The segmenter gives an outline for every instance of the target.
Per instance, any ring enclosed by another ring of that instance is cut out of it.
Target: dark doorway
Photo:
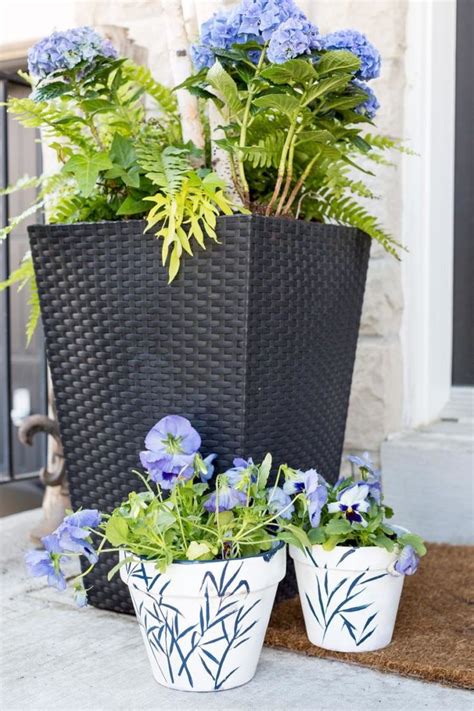
[[[31,413],[45,413],[47,400],[46,367],[41,327],[38,328],[28,348],[26,344],[25,325],[29,311],[27,286],[20,292],[14,287],[0,292],[0,484],[36,477],[46,458],[46,437],[36,437],[32,448],[20,444],[17,437],[18,427],[23,417]],[[7,110],[0,104],[0,188],[15,182],[24,175],[35,176],[41,173],[41,153],[36,130],[22,127]],[[27,225],[38,221],[40,215],[33,215],[15,228],[6,239],[0,242],[0,281],[19,265],[28,248]],[[20,214],[30,205],[35,196],[34,190],[25,190],[6,196],[0,196],[0,225],[7,225],[10,218]],[[14,72],[3,73],[0,68],[0,103],[10,97],[23,97],[29,95],[31,89],[15,77]],[[1,487],[2,504],[9,490]]]
[[[454,275],[453,294],[453,361],[452,380],[454,385],[474,385],[474,361],[473,338],[474,327],[473,300],[474,272],[474,142],[473,132],[474,96],[472,84],[474,73],[474,54],[473,50],[474,24],[474,0],[457,0],[456,88],[455,159]]]

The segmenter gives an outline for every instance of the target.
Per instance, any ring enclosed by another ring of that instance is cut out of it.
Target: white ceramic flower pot
[[[271,555],[267,554],[229,561],[179,562],[171,565],[163,575],[159,573],[152,562],[136,558],[122,566],[120,573],[122,579],[128,586],[155,679],[166,687],[188,691],[213,691],[229,689],[247,683],[255,674],[279,581],[284,577],[286,569],[286,551],[283,545]]]
[[[372,547],[355,548],[344,546],[339,546],[327,553],[320,545],[315,545],[306,554],[290,545],[290,554],[294,560],[299,593],[308,637],[313,644],[329,650],[344,652],[365,652],[380,649],[391,643],[404,577],[393,570],[393,565],[397,558],[396,552],[389,553],[384,548]]]

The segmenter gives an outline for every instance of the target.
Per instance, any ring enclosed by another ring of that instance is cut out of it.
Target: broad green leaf
[[[262,489],[266,487],[271,468],[272,462],[272,457],[270,453],[267,453],[259,468],[258,481],[258,488]]]
[[[345,88],[353,76],[345,74],[343,76],[339,75],[332,77],[328,77],[314,84],[305,94],[305,105],[309,104],[317,98],[321,97],[331,92],[338,91]]]
[[[186,552],[186,556],[188,560],[207,560],[212,559],[216,551],[215,547],[206,541],[200,542],[192,541],[188,547]]]
[[[75,155],[71,157],[63,167],[63,171],[67,173],[72,173],[76,179],[80,192],[85,196],[89,196],[94,190],[99,173],[112,167],[112,163],[107,153],[101,152],[90,156],[86,155]]]
[[[214,64],[209,70],[207,76],[208,81],[224,101],[229,111],[230,116],[238,116],[242,113],[243,105],[239,95],[238,89],[236,84],[232,77],[226,71],[220,62],[216,60]]]
[[[317,71],[319,76],[325,76],[333,72],[339,71],[348,72],[356,72],[360,66],[360,59],[350,51],[346,50],[331,50],[324,53],[317,65]]]
[[[34,89],[34,90],[31,96],[35,102],[48,101],[63,95],[71,90],[71,85],[65,82],[56,81],[45,84]]]
[[[373,538],[376,545],[385,549],[390,552],[393,550],[395,544],[393,540],[386,536],[383,532],[379,531],[379,532],[375,534]]]
[[[403,545],[408,545],[412,546],[418,555],[422,556],[426,554],[426,548],[423,539],[419,536],[415,534],[411,533],[407,533],[399,537],[398,541]]]
[[[345,519],[331,518],[325,527],[325,531],[328,536],[343,535],[349,533],[351,530],[351,526],[349,522]]]
[[[291,119],[300,107],[300,102],[296,97],[286,94],[271,93],[256,98],[253,103],[260,108],[273,109],[282,113]]]
[[[290,82],[298,83],[304,85],[315,80],[317,76],[316,70],[310,61],[306,59],[301,58],[299,59],[292,59],[280,65],[273,64],[261,72],[260,77],[267,79],[276,84],[284,84]]]
[[[136,199],[129,195],[125,199],[120,205],[117,211],[117,215],[130,215],[142,213],[147,211],[148,207],[147,203],[140,199]]]
[[[129,533],[127,522],[121,516],[113,516],[107,520],[105,530],[105,534],[108,541],[114,546],[119,546],[126,543],[128,538],[128,531]]]
[[[124,168],[128,168],[133,164],[136,159],[136,152],[132,141],[119,134],[115,134],[110,150],[110,158],[114,164]]]
[[[308,534],[308,538],[313,545],[320,544],[324,543],[326,539],[326,536],[323,528],[319,527],[317,528],[313,528],[309,530]]]

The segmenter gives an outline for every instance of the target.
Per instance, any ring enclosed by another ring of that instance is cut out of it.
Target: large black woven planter
[[[313,466],[330,479],[338,476],[370,245],[370,239],[356,229],[259,216],[233,216],[218,219],[219,244],[209,243],[206,251],[196,249],[194,258],[185,258],[178,278],[170,286],[161,263],[161,246],[151,234],[143,235],[143,221],[29,227],[29,232],[41,304],[43,322],[73,506],[112,510],[138,483],[132,473],[147,430],[164,415],[174,413],[189,417],[203,437],[203,453],[218,452],[221,466],[229,465],[234,455],[251,456],[257,461],[269,450],[275,461],[305,468]],[[94,586],[88,597],[94,605],[125,612],[132,611],[128,591],[118,579],[108,583],[105,575],[112,563],[104,557],[86,583]]]

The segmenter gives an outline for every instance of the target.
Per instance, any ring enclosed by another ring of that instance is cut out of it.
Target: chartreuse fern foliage
[[[206,170],[196,171],[191,166],[191,151],[167,146],[160,154],[156,154],[145,144],[141,144],[138,149],[138,159],[141,166],[147,171],[146,176],[159,190],[158,194],[144,199],[154,204],[147,216],[147,228],[152,229],[159,226],[156,236],[162,239],[162,265],[169,263],[169,283],[175,278],[179,270],[181,257],[184,251],[193,256],[192,247],[194,241],[205,250],[205,237],[217,241],[215,229],[217,216],[221,213],[231,215],[234,207],[225,195],[225,183],[215,174]]]
[[[191,91],[214,100],[222,115],[222,126],[225,136],[219,143],[229,154],[237,189],[245,205],[255,207],[267,215],[279,215],[354,226],[367,233],[393,255],[398,257],[401,246],[389,235],[365,205],[376,197],[366,183],[366,177],[374,175],[369,166],[389,162],[384,154],[392,149],[407,151],[398,140],[368,132],[373,128],[372,110],[367,110],[369,95],[357,78],[361,65],[360,57],[345,49],[330,50],[318,49],[280,64],[270,63],[266,45],[248,42],[223,50],[212,48],[216,62],[209,68],[205,67],[183,84]]]

